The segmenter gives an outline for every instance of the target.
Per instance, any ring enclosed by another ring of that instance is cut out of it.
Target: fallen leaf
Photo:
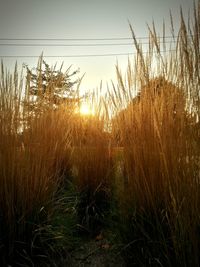
[[[103,236],[101,232],[100,234],[96,236],[95,240],[98,241],[102,240],[103,238]]]
[[[110,247],[111,246],[107,243],[104,244],[103,243],[101,247],[104,249],[109,249]]]

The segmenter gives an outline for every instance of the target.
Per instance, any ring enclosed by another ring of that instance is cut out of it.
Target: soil
[[[70,264],[67,266],[74,267],[124,267],[126,266],[120,254],[112,244],[105,238],[104,238],[102,234],[99,234],[96,238],[89,240],[85,242],[78,248],[74,251],[72,252]]]

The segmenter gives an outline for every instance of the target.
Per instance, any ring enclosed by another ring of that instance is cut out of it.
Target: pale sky
[[[30,38],[37,39],[84,39],[119,38],[130,38],[131,34],[128,23],[130,20],[137,37],[147,37],[148,33],[146,24],[151,24],[153,19],[158,30],[161,32],[163,20],[165,19],[167,34],[170,32],[169,13],[170,8],[174,19],[174,24],[178,29],[179,23],[179,15],[180,5],[186,17],[190,8],[192,12],[193,4],[193,0],[98,0],[16,0],[0,0],[0,38],[26,39]],[[84,91],[98,87],[102,79],[104,85],[111,80],[115,80],[115,66],[117,61],[124,72],[127,62],[128,56],[92,57],[62,57],[62,56],[105,54],[131,53],[135,51],[132,45],[111,46],[67,46],[63,47],[57,46],[41,46],[27,47],[0,45],[0,57],[8,55],[18,55],[38,56],[44,51],[44,57],[47,63],[51,65],[56,62],[59,66],[63,60],[66,68],[72,64],[72,70],[80,69],[80,75],[86,73],[83,81],[81,87]],[[0,44],[22,44],[75,44],[96,44],[131,43],[131,40],[113,40],[63,41],[34,41],[24,41],[0,40]],[[12,69],[16,60],[19,66],[26,62],[30,67],[36,67],[37,58],[13,58],[3,58],[4,63],[8,68]],[[52,55],[61,57],[57,58],[45,58]]]

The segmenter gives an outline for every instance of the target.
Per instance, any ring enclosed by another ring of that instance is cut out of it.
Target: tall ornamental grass
[[[199,226],[200,202],[199,157],[200,153],[199,138],[199,65],[200,5],[193,10],[193,20],[187,27],[181,11],[180,16],[180,27],[177,38],[175,37],[172,16],[171,20],[172,36],[175,42],[175,48],[168,49],[165,37],[165,24],[162,39],[158,36],[154,24],[152,28],[149,27],[149,49],[147,53],[143,51],[134,34],[132,27],[130,26],[137,53],[133,63],[129,61],[126,78],[122,76],[118,65],[117,69],[118,85],[113,85],[113,90],[110,94],[117,114],[113,120],[113,134],[117,139],[119,144],[123,149],[124,162],[122,179],[124,184],[123,189],[119,196],[121,211],[121,235],[126,245],[123,250],[129,264],[141,266],[199,266]]]
[[[69,124],[70,116],[69,112],[66,107],[60,106],[57,110],[33,111],[30,104],[29,87],[24,84],[22,77],[18,76],[17,67],[15,70],[14,75],[10,75],[4,68],[2,62],[0,77],[0,208],[1,212],[0,219],[0,245],[2,260],[8,262],[21,255],[23,251],[34,250],[34,246],[33,242],[36,229],[48,220],[52,208],[51,204],[58,187],[61,178],[67,171],[69,167],[70,149],[70,128]],[[13,261],[17,264],[17,258]]]

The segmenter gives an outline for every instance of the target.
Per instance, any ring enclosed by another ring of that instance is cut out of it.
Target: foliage
[[[194,18],[193,29],[189,24],[187,29],[181,12],[181,25],[176,43],[176,51],[171,51],[167,58],[160,52],[166,49],[165,36],[163,32],[163,43],[159,43],[159,38],[153,24],[153,29],[149,29],[150,36],[149,43],[149,51],[146,57],[138,43],[131,26],[130,26],[137,51],[137,55],[133,64],[129,63],[127,71],[127,81],[122,78],[122,75],[117,65],[118,85],[111,94],[113,101],[113,109],[121,111],[113,121],[113,132],[119,139],[120,144],[123,148],[123,158],[120,163],[124,166],[121,173],[122,187],[119,196],[119,203],[121,218],[120,224],[122,241],[126,243],[123,250],[129,265],[148,266],[199,266],[199,259],[199,207],[199,148],[199,106],[198,101],[199,75],[196,71],[199,67],[199,60],[195,56],[199,51],[199,26],[199,6],[194,11]],[[155,69],[155,59],[158,67]]]
[[[32,237],[32,233],[36,230],[38,224],[42,223],[47,220],[52,206],[50,204],[54,194],[57,190],[60,180],[60,174],[66,173],[69,167],[70,151],[69,126],[66,122],[70,120],[70,113],[61,107],[56,112],[51,110],[45,113],[35,113],[35,116],[27,116],[25,103],[23,93],[23,83],[18,79],[17,70],[12,78],[7,72],[6,74],[2,64],[0,83],[0,181],[0,206],[1,212],[0,225],[1,251],[2,257],[12,259],[16,253],[19,255],[18,248],[19,244],[24,244],[29,243]]]
[[[27,82],[26,85],[28,89],[29,99],[29,107],[32,103],[32,109],[41,109],[41,104],[44,109],[55,108],[59,105],[63,104],[72,110],[79,100],[78,91],[74,87],[80,83],[80,79],[78,78],[72,82],[73,77],[80,72],[77,70],[71,73],[70,72],[71,66],[65,71],[63,71],[63,63],[57,71],[56,68],[56,64],[52,67],[49,66],[43,58],[42,55],[38,62],[38,65],[36,69],[31,69],[26,65],[24,65],[27,73],[26,78]]]
[[[199,7],[194,7],[193,20],[187,27],[181,11],[181,25],[176,43],[176,51],[171,50],[166,57],[167,45],[164,30],[161,43],[154,25],[149,30],[149,52],[144,54],[130,25],[137,53],[132,64],[128,63],[126,78],[122,75],[119,66],[116,66],[118,85],[113,84],[104,100],[94,93],[95,115],[82,116],[74,111],[74,104],[66,106],[66,101],[74,97],[72,88],[76,83],[70,82],[72,75],[51,69],[41,58],[35,73],[26,66],[27,74],[25,87],[16,70],[13,76],[7,73],[2,64],[0,78],[0,246],[2,265],[40,265],[40,261],[43,256],[42,266],[57,264],[58,258],[67,257],[66,252],[79,245],[78,231],[77,226],[93,236],[100,232],[109,223],[120,239],[120,246],[128,266],[199,266],[200,230],[200,205],[199,156],[200,152],[199,139],[199,81],[199,55],[200,17]],[[112,127],[110,131],[110,114],[117,114],[112,120]],[[36,100],[29,99],[35,94]],[[63,101],[66,93],[67,98]]]

